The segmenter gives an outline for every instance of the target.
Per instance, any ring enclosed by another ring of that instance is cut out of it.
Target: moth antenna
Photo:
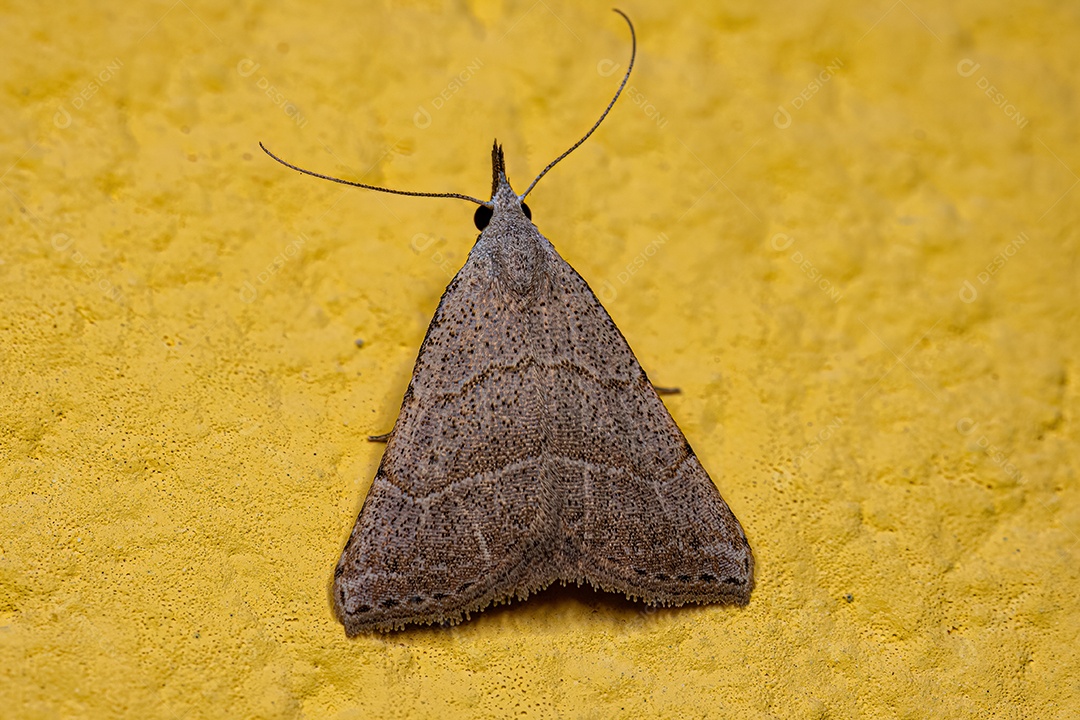
[[[260,148],[273,159],[283,165],[304,174],[345,185],[394,194],[409,196],[443,198],[453,198],[465,200],[484,206],[489,207],[493,204],[489,201],[483,201],[471,196],[455,193],[438,193],[405,191],[381,187],[338,178],[304,169],[284,160],[273,153],[260,141]]]
[[[623,90],[631,73],[636,55],[636,34],[630,18],[621,10],[614,7],[613,11],[619,14],[627,23],[631,32],[632,50],[628,68],[614,96],[594,125],[577,142],[547,165],[532,182],[526,190],[519,198],[523,200],[546,173],[578,147],[593,134],[610,111]]]

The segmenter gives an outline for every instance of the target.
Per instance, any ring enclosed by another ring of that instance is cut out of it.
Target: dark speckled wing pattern
[[[493,257],[475,248],[444,294],[424,340],[401,411],[373,484],[335,571],[334,606],[349,635],[371,630],[390,631],[411,624],[459,621],[494,602],[522,598],[557,581],[584,583],[656,604],[747,603],[753,584],[753,559],[743,531],[657,395],[624,338],[583,279],[543,239],[538,278],[525,294],[507,286]]]

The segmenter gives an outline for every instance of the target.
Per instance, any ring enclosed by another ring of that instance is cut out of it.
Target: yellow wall
[[[666,402],[747,531],[757,559],[757,588],[748,607],[652,611],[586,590],[552,592],[452,627],[346,640],[326,594],[332,570],[383,452],[364,435],[390,429],[427,321],[475,237],[468,203],[391,197],[304,178],[269,161],[256,141],[315,169],[407,189],[487,193],[490,143],[498,136],[518,189],[594,122],[629,52],[625,27],[606,2],[248,4],[164,2],[7,6],[0,58],[3,237],[0,252],[0,715],[22,717],[800,717],[1074,717],[1078,700],[1078,316],[1077,10],[1067,3],[901,2],[625,3],[641,39],[632,87],[595,137],[543,180],[529,200],[539,227],[601,295],[654,381],[684,389]]]

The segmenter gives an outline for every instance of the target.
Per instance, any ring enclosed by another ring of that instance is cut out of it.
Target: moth
[[[492,147],[492,197],[486,201],[464,195],[393,190],[314,173],[284,161],[260,144],[273,159],[299,172],[352,186],[406,195],[461,198],[479,205],[473,219],[480,233],[463,267],[446,288],[418,353],[413,373],[379,468],[334,573],[333,598],[336,614],[348,634],[397,630],[412,624],[456,623],[494,603],[523,599],[555,582],[585,584],[655,605],[676,606],[688,603],[747,603],[753,587],[753,556],[743,530],[674,421],[623,336],[584,279],[560,255],[538,229],[524,200],[540,179],[596,130],[624,89],[636,58],[636,35],[629,17],[617,10],[631,28],[632,52],[626,75],[601,117],[579,141],[548,165],[519,196],[509,184],[502,147]]]

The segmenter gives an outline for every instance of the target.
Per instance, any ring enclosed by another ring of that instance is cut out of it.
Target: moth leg
[[[393,429],[389,432],[377,435],[369,435],[367,439],[371,442],[376,442],[385,443],[389,440],[393,433]]]
[[[653,388],[658,395],[673,395],[681,393],[681,388],[675,387],[667,387],[659,386],[651,382]]]

